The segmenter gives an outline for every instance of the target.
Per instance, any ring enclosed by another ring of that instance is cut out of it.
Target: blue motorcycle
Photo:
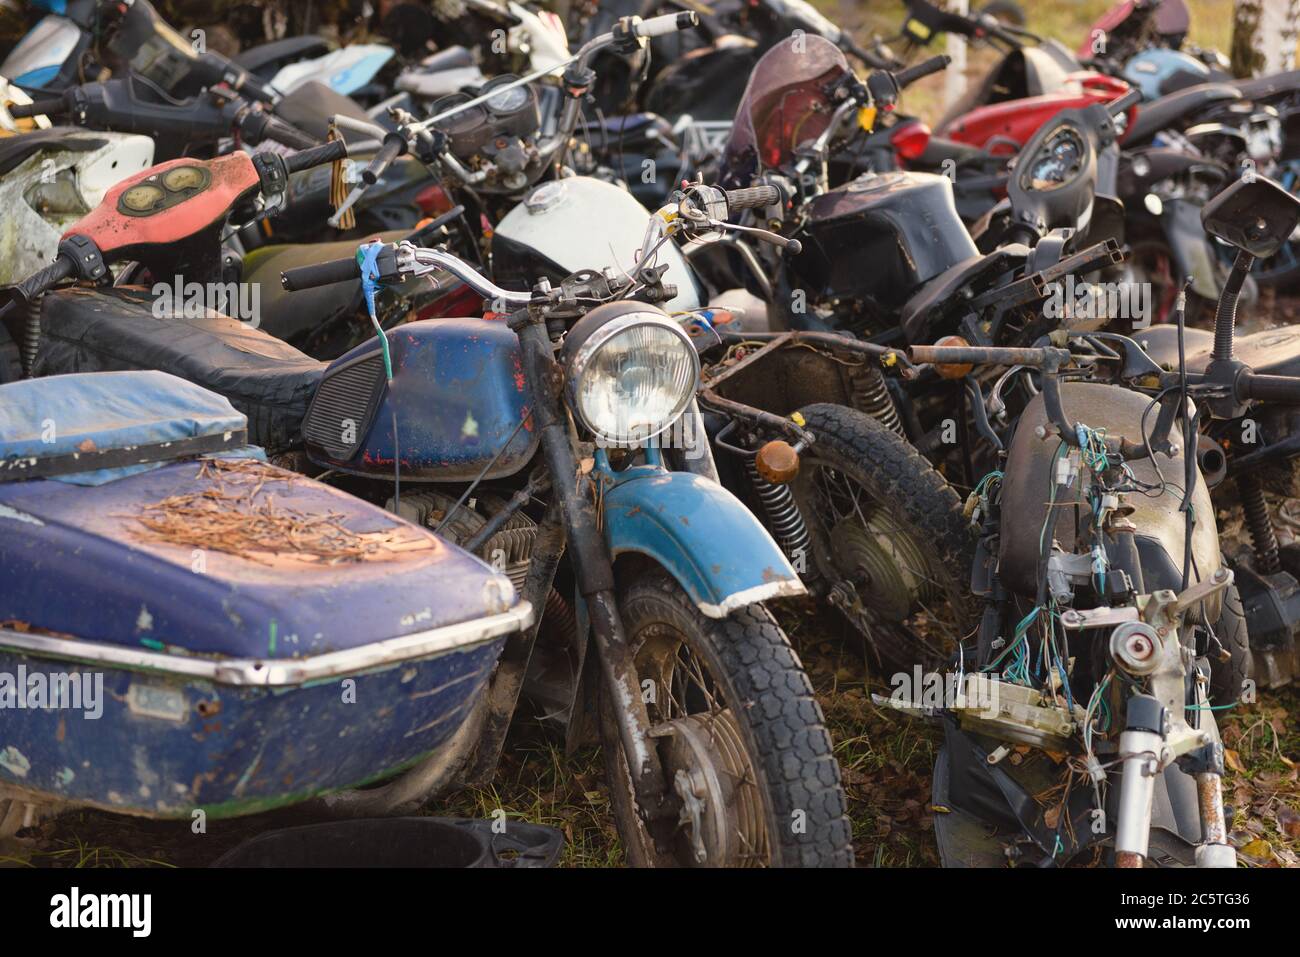
[[[535,616],[504,575],[423,529],[330,487],[268,464],[261,450],[247,444],[245,418],[222,397],[159,371],[72,375],[0,385],[0,837],[8,836],[50,811],[79,806],[138,816],[198,821],[251,814],[312,799],[355,812],[397,809],[421,798],[460,764],[482,723],[489,680],[510,636],[530,627]]]

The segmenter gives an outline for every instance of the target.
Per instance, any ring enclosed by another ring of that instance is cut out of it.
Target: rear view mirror
[[[1300,224],[1300,200],[1274,181],[1258,175],[1251,181],[1237,180],[1214,197],[1202,208],[1201,220],[1206,232],[1260,259],[1275,255]]]

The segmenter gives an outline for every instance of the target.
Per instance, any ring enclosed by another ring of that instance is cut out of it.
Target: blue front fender
[[[704,614],[720,619],[740,607],[773,598],[804,594],[805,588],[784,553],[752,513],[732,494],[713,481],[693,473],[665,471],[654,467],[638,467],[617,475],[616,484],[604,494],[604,530],[614,557],[627,553],[646,555],[670,572]]]

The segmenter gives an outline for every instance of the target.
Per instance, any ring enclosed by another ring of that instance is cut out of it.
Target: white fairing
[[[586,269],[612,269],[616,274],[632,269],[652,215],[629,192],[604,181],[586,177],[571,177],[539,185],[525,202],[518,205],[500,221],[495,232],[502,237],[535,250],[570,273]],[[664,281],[677,286],[678,296],[665,305],[669,312],[698,309],[701,305],[700,296],[693,274],[678,246],[670,239],[658,249],[658,265],[669,265]]]
[[[49,264],[55,256],[60,236],[101,202],[106,191],[122,179],[153,165],[154,141],[147,136],[96,131],[85,135],[109,141],[94,151],[78,152],[59,148],[55,145],[35,153],[0,179],[0,276],[0,286],[15,283]],[[31,201],[46,197],[44,213],[36,211]]]
[[[56,72],[75,49],[82,35],[81,28],[71,20],[60,16],[50,15],[43,18],[24,36],[0,65],[0,74],[34,86],[42,85],[49,78],[44,74]]]

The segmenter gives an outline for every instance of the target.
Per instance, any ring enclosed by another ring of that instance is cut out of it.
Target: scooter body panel
[[[1108,103],[1127,92],[1127,83],[1098,74],[1091,74],[1089,82],[1076,87],[1038,96],[992,104],[975,109],[942,126],[937,132],[952,139],[997,152],[1015,152],[1043,125],[1065,109],[1081,109],[1096,103]]]

